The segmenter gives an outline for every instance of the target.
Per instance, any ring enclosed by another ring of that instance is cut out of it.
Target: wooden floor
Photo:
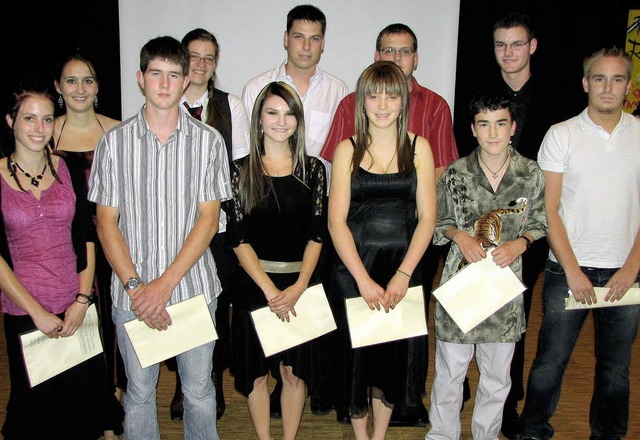
[[[590,318],[585,324],[575,351],[566,371],[560,403],[552,422],[556,430],[554,439],[565,440],[588,439],[590,433],[588,426],[588,414],[593,382],[594,361],[593,352],[593,323]],[[227,411],[222,419],[218,421],[218,433],[223,440],[233,440],[256,439],[244,399],[233,390],[231,378],[226,371],[224,384],[227,404]],[[310,413],[308,400],[298,436],[299,440],[327,440],[354,439],[351,426],[336,423],[334,412],[326,416],[315,416]],[[169,417],[169,405],[174,389],[174,375],[162,365],[158,389],[158,416],[163,440],[182,439],[182,422],[171,421]],[[640,439],[640,363],[640,353],[636,344],[631,369],[631,394],[630,423],[627,439]],[[535,352],[535,348],[540,321],[540,301],[541,279],[535,289],[527,342],[527,357],[526,366],[527,372]],[[0,424],[4,423],[6,402],[8,397],[9,382],[4,336],[0,340]],[[428,428],[406,427],[393,427],[388,430],[387,440],[423,440]],[[461,414],[462,424],[462,439],[471,439],[470,423],[473,407],[473,396]],[[430,323],[430,363],[427,389],[429,393],[433,377],[433,349],[434,345],[433,328]],[[478,375],[475,364],[471,364],[469,374],[473,395]],[[272,421],[274,439],[280,439],[282,435],[281,424],[279,420]],[[425,403],[429,406],[428,394],[425,398]]]

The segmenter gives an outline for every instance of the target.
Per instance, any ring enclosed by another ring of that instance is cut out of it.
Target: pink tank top
[[[41,192],[41,199],[36,199],[30,191],[26,192],[14,189],[0,176],[0,187],[2,198],[1,208],[4,216],[4,225],[15,275],[31,294],[47,311],[58,314],[64,311],[75,299],[79,286],[79,279],[76,269],[76,258],[73,247],[71,233],[71,226],[75,210],[75,195],[68,170],[64,161],[60,160],[57,172],[62,184],[56,181],[47,189]],[[3,312],[12,315],[26,315],[26,312],[16,305],[3,291],[1,296]]]

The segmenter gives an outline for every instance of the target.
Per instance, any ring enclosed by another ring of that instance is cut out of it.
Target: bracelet
[[[529,249],[530,245],[533,243],[527,236],[523,235],[522,235],[517,238],[521,238],[525,240],[526,244],[526,249]]]
[[[399,274],[406,276],[409,280],[411,279],[411,275],[410,275],[407,273],[399,269],[394,273]]]
[[[76,296],[76,302],[80,303],[81,304],[85,304],[90,305],[94,303],[95,299],[94,295],[88,295],[80,293],[79,292]],[[80,301],[80,299],[84,299],[84,301]]]

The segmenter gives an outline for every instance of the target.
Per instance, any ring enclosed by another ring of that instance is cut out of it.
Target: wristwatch
[[[143,282],[141,278],[137,277],[130,277],[126,282],[124,285],[125,290],[129,291],[134,289],[140,286]]]

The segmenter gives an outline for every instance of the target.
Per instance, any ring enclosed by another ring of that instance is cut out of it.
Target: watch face
[[[126,290],[131,290],[136,288],[143,283],[142,282],[139,278],[131,278],[126,282],[125,287]]]

